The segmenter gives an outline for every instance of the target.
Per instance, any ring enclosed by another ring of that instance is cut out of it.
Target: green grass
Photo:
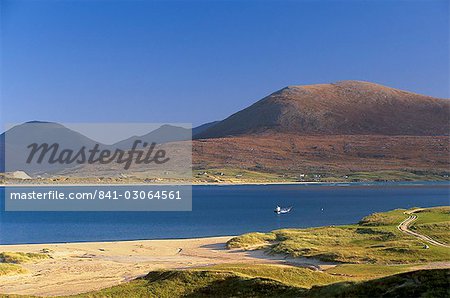
[[[286,176],[276,173],[271,173],[255,171],[246,169],[226,168],[212,168],[205,170],[193,170],[193,178],[196,182],[219,183],[270,183],[293,182],[298,181],[294,174]]]
[[[324,182],[341,182],[364,181],[368,182],[375,181],[448,181],[449,179],[440,174],[431,172],[417,172],[389,170],[365,172],[351,172],[351,173],[339,171],[340,172],[309,172],[301,173],[305,176],[300,176],[300,173],[287,171],[279,172],[266,172],[248,169],[234,168],[209,168],[205,169],[193,169],[193,178],[195,182],[218,183],[274,183],[307,181]]]
[[[363,282],[338,282],[323,286],[314,286],[310,289],[284,284],[270,278],[250,277],[238,273],[232,272],[210,270],[154,271],[144,277],[124,284],[94,292],[72,296],[78,298],[117,297],[158,297],[162,298],[193,297],[449,297],[449,269],[436,269],[434,270],[422,270],[398,274]]]
[[[401,209],[383,213],[377,213],[364,218],[358,225],[334,226],[303,229],[288,229],[276,230],[266,234],[262,233],[247,234],[233,238],[228,243],[228,248],[249,247],[265,244],[263,247],[270,253],[286,254],[295,257],[310,257],[325,261],[330,261],[346,263],[371,264],[403,264],[436,261],[449,261],[449,252],[448,248],[430,245],[430,249],[424,249],[424,242],[412,236],[404,234],[397,229],[397,225],[408,216]],[[437,218],[442,219],[442,208],[429,208],[424,221],[430,224]],[[418,214],[420,220],[423,213]]]
[[[27,271],[19,265],[6,263],[0,263],[0,276],[5,275],[17,274],[26,273]]]
[[[397,225],[401,222],[407,217],[405,214],[405,209],[396,209],[391,211],[379,213],[374,213],[370,215],[363,218],[359,223],[359,225],[364,226],[392,226]]]
[[[396,171],[390,170],[388,171],[382,171],[360,172],[354,172],[347,175],[349,181],[443,181],[449,179],[435,173],[416,173],[405,171]]]
[[[11,252],[0,252],[0,276],[5,275],[20,274],[25,273],[28,271],[22,267],[17,264],[20,264],[32,261],[37,260],[45,259],[49,257],[47,254],[35,253]]]
[[[309,297],[308,288],[316,291],[318,286],[332,285],[333,292],[336,285],[353,285],[352,281],[363,281],[414,270],[412,268],[404,265],[389,266],[383,265],[363,265],[345,264],[329,269],[324,272],[315,271],[310,269],[285,265],[265,264],[222,264],[204,268],[177,271],[175,270],[151,272],[145,277],[113,287],[84,294],[69,296],[80,298],[109,297],[274,297]],[[23,298],[32,296],[19,296]]]
[[[360,281],[369,280],[406,272],[414,271],[417,264],[412,265],[408,264],[394,265],[362,264],[341,264],[323,271],[315,271],[308,268],[298,267],[287,265],[257,264],[222,264],[208,267],[208,270],[232,272],[237,273],[251,277],[269,278],[283,283],[287,285],[305,288],[310,288],[314,286],[330,284],[343,281]]]
[[[378,278],[410,271],[414,271],[414,265],[389,265],[367,264],[343,264],[333,267],[325,271],[326,273],[337,276],[343,276],[347,278],[347,280],[358,281],[368,280]]]
[[[440,222],[446,222],[450,221],[450,206],[441,206],[443,207],[428,208],[419,211],[415,213],[418,217],[415,223],[420,224],[424,224]]]
[[[19,264],[28,262],[33,261],[45,259],[49,258],[49,254],[37,253],[33,253],[13,252],[1,252],[0,255],[0,263],[6,263]]]
[[[403,273],[378,279],[362,282],[346,282],[333,284],[321,287],[314,287],[307,293],[307,297],[450,297],[450,292],[449,269],[436,269],[434,270],[421,270]]]
[[[249,233],[241,235],[242,236],[232,238],[227,244],[228,248],[256,248],[254,247],[269,245],[271,241],[275,241],[277,237],[278,236],[274,233],[263,233],[255,232],[253,233]]]
[[[450,244],[450,238],[449,234],[450,228],[450,222],[442,222],[442,223],[420,224],[421,225],[414,224],[411,228],[411,230],[413,230],[421,234],[429,236],[436,240],[442,242],[440,243]]]
[[[232,272],[250,277],[267,278],[283,283],[287,285],[305,288],[309,288],[315,285],[324,285],[349,279],[345,277],[329,274],[324,272],[316,271],[306,268],[283,265],[255,264],[224,264],[208,267],[209,270]]]
[[[203,270],[183,271],[155,271],[151,272],[145,277],[117,286],[90,293],[72,296],[71,297],[85,298],[104,297],[154,297],[165,298],[188,297],[275,297],[298,297],[304,293],[304,289],[289,286],[271,279],[257,278],[253,278],[230,272]]]
[[[444,207],[440,208],[433,208],[431,211],[428,209],[415,213],[418,217],[416,221],[412,225],[410,229],[422,234],[429,236],[443,243],[450,244],[450,207]]]

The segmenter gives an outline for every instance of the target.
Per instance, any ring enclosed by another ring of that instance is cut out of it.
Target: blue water
[[[0,212],[0,244],[66,242],[144,239],[171,238],[184,238],[205,236],[234,235],[252,231],[269,231],[275,229],[293,227],[306,227],[354,223],[370,213],[389,210],[397,208],[424,207],[443,205],[449,205],[450,187],[449,183],[425,183],[403,184],[376,184],[368,185],[358,184],[288,185],[234,186],[193,186],[193,212],[4,212]],[[277,215],[272,211],[277,204],[284,206],[295,206],[292,212],[285,215]],[[0,195],[4,198],[3,189],[0,189]]]

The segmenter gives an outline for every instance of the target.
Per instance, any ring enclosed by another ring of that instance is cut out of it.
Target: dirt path
[[[416,216],[414,213],[422,210],[424,209],[415,209],[410,211],[404,212],[410,216],[407,218],[398,225],[398,229],[403,232],[427,242],[431,244],[443,247],[450,248],[450,245],[445,244],[438,241],[428,236],[420,234],[416,232],[410,230],[409,227],[417,218],[417,214]]]

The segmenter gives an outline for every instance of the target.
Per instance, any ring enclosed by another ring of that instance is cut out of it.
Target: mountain
[[[336,83],[299,86],[289,86],[271,94],[245,109],[238,112],[195,135],[196,139],[268,133],[285,133],[303,135],[449,135],[450,103],[449,99],[440,99],[391,88],[369,82],[353,81],[344,81]]]
[[[215,121],[207,123],[206,123],[192,129],[192,135],[195,139],[195,136],[203,132],[209,128],[220,122],[221,121]]]
[[[62,165],[58,163],[52,164],[45,162],[38,164],[35,163],[27,164],[26,160],[30,151],[28,147],[31,143],[36,143],[40,144],[47,143],[51,145],[55,142],[59,144],[60,148],[69,149],[77,151],[83,146],[87,148],[92,148],[97,142],[89,138],[58,123],[35,121],[31,121],[13,127],[0,135],[0,146],[2,159],[6,157],[1,170],[8,172],[22,170],[29,174],[46,173],[50,173],[57,172],[75,166],[75,164],[69,165]]]
[[[131,148],[135,140],[140,140],[149,144],[155,142],[159,144],[180,141],[191,140],[191,129],[184,128],[170,125],[163,125],[156,129],[142,136],[134,136],[112,145],[106,145],[91,139],[58,123],[33,121],[18,125],[13,127],[0,135],[0,172],[8,172],[23,171],[31,176],[44,175],[52,175],[56,174],[61,175],[78,174],[82,176],[88,175],[119,174],[123,172],[123,166],[114,164],[96,165],[95,166],[83,164],[83,165],[73,162],[68,164],[52,163],[47,162],[52,150],[47,154],[42,163],[36,163],[40,153],[37,153],[30,165],[26,161],[32,149],[28,147],[31,144],[36,143],[40,145],[46,143],[50,146],[55,143],[59,144],[58,157],[65,150],[72,150],[74,157],[84,146],[86,155],[90,154],[87,150],[93,149],[97,143],[99,150],[107,149],[111,151],[118,149],[127,150]],[[169,150],[181,150],[181,153],[190,151],[185,147],[191,144],[181,145],[176,145],[179,143],[174,143],[164,149]],[[188,162],[181,159],[180,164]],[[148,170],[141,167],[138,171]],[[139,144],[137,148],[141,148],[142,144]],[[176,156],[171,156],[174,161]],[[189,164],[191,158],[189,154]]]
[[[179,127],[171,125],[162,125],[162,126],[152,131],[147,134],[140,136],[134,136],[124,140],[116,143],[112,145],[112,147],[121,149],[125,150],[131,148],[135,140],[141,140],[142,142],[146,142],[150,144],[153,142],[155,142],[159,144],[162,143],[190,140],[192,137],[192,130],[187,128]]]

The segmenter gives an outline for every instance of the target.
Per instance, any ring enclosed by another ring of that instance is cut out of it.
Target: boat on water
[[[292,207],[284,208],[283,208],[279,206],[277,206],[274,210],[274,212],[278,214],[282,214],[289,213],[291,211]]]

